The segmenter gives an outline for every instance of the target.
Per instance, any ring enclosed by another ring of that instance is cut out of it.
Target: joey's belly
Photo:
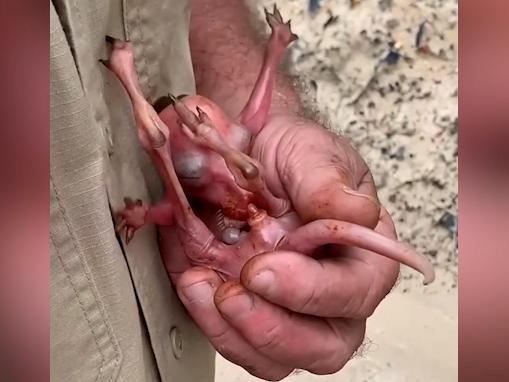
[[[187,151],[173,154],[173,158],[175,170],[183,187],[187,193],[222,208],[224,215],[232,219],[243,220],[247,219],[247,207],[253,200],[252,194],[241,189],[236,185],[231,177],[227,172],[229,171],[220,158],[216,158],[212,155],[208,155],[198,151]]]
[[[230,219],[246,221],[248,214],[248,205],[253,201],[252,194],[243,191],[239,189],[235,191],[231,187],[231,185],[223,183],[219,183],[210,183],[202,187],[196,187],[190,186],[189,192],[200,199],[205,200],[214,205],[220,207],[224,216]]]
[[[237,244],[237,248],[242,257],[249,257],[275,250],[278,244],[288,233],[293,231],[298,228],[302,224],[298,216],[294,211],[291,211],[286,214],[278,218],[267,216],[260,225],[260,223],[253,227],[248,231],[242,232],[241,237]]]

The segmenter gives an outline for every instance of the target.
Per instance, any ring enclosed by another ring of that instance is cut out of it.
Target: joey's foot
[[[145,224],[146,220],[146,216],[148,209],[143,203],[140,198],[134,201],[130,198],[124,198],[125,207],[117,214],[119,221],[116,227],[116,232],[120,233],[125,230],[126,243],[128,244],[132,239],[136,230]]]
[[[208,148],[216,152],[222,156],[236,183],[241,188],[254,194],[259,203],[265,206],[273,216],[277,217],[282,215],[290,209],[290,205],[288,201],[279,198],[272,194],[268,188],[264,179],[262,172],[261,164],[242,152],[229,146],[214,126],[212,121],[204,111],[197,107],[198,117],[195,116],[199,122],[196,126],[181,124],[181,127],[185,135],[193,142]],[[192,129],[188,126],[193,126]]]
[[[123,41],[116,39],[111,38],[107,36],[106,40],[110,45],[112,49],[110,57],[108,61],[102,61],[106,66],[115,73],[120,75],[127,70],[132,70],[135,68],[132,68],[134,61],[134,55],[132,43],[128,41]]]
[[[282,45],[287,46],[293,41],[298,39],[298,36],[291,31],[291,21],[289,20],[285,23],[276,5],[274,3],[273,13],[269,13],[268,9],[264,9],[265,13],[266,20],[272,30],[272,33]]]
[[[271,105],[272,96],[276,79],[275,74],[284,56],[286,49],[290,43],[298,38],[297,34],[292,33],[290,21],[284,22],[280,13],[275,5],[272,13],[265,9],[266,20],[271,29],[271,35],[267,43],[264,56],[264,62],[250,97],[239,116],[240,122],[250,130],[253,135],[257,135],[265,125]]]
[[[144,149],[151,155],[153,149],[160,148],[164,145],[168,138],[169,132],[167,128],[160,119],[157,113],[152,106],[146,100],[140,87],[134,60],[134,51],[133,44],[128,41],[123,41],[110,38],[106,38],[110,43],[112,48],[109,60],[103,63],[115,74],[124,86],[130,97],[132,104],[140,141]]]

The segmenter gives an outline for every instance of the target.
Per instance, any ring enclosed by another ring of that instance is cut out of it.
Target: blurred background
[[[400,279],[395,289],[382,303],[368,323],[366,343],[355,357],[339,374],[331,376],[314,376],[305,372],[289,377],[289,381],[357,382],[370,381],[399,382],[443,382],[456,381],[458,377],[457,322],[457,259],[458,91],[458,2],[454,0],[279,0],[277,4],[285,20],[292,19],[292,28],[300,37],[291,47],[289,55],[289,68],[308,98],[308,103],[327,127],[349,138],[365,159],[372,171],[379,191],[379,197],[394,218],[400,239],[409,242],[434,263],[437,271],[437,278],[434,284],[423,288],[420,277],[403,266]],[[259,380],[218,356],[216,382],[247,382]],[[274,1],[253,1],[252,8],[263,20],[263,7],[272,7]]]

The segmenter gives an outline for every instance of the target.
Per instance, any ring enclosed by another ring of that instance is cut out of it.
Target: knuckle
[[[345,311],[349,313],[347,318],[358,319],[365,319],[371,316],[375,310],[379,300],[378,296],[379,294],[379,288],[375,270],[368,269],[368,271],[364,273],[364,277],[369,277],[369,279],[365,281],[365,287],[359,288],[358,293],[350,295],[345,306]]]
[[[350,358],[350,354],[346,350],[344,347],[340,346],[335,349],[329,352],[328,356],[315,361],[315,362],[305,369],[308,371],[318,375],[335,374],[343,368]]]
[[[380,301],[387,295],[390,290],[389,283],[386,276],[378,271],[372,273],[372,278],[369,283],[368,287],[365,290],[363,298],[363,302],[359,309],[359,313],[358,317],[353,318],[367,318],[371,316],[375,311]]]
[[[376,304],[373,303],[373,300],[368,297],[366,297],[366,299],[362,302],[361,303],[357,311],[357,314],[354,315],[350,318],[359,319],[365,319],[371,316],[374,312],[376,308]],[[372,287],[369,288],[372,289]]]
[[[280,381],[289,375],[293,370],[289,368],[283,368],[279,370],[276,368],[267,369],[265,368],[259,368],[254,366],[250,366],[246,365],[247,366],[242,366],[248,373],[256,377],[263,379],[267,381]]]
[[[217,287],[219,283],[218,282],[218,277],[212,272],[208,269],[203,267],[194,267],[185,271],[180,277],[177,287],[177,289],[183,289],[198,283],[203,282],[207,282],[213,287]]]
[[[333,352],[331,357],[326,364],[326,371],[329,373],[335,373],[341,370],[345,365],[351,357],[352,353],[347,347],[343,346],[338,346],[335,352]]]
[[[228,339],[231,332],[231,331],[229,327],[225,327],[225,328],[214,333],[210,333],[209,337],[208,335],[210,341],[217,347],[222,347],[228,344]]]
[[[354,345],[353,349],[354,349],[350,358],[351,359],[357,356],[362,356],[369,348],[370,344],[370,340],[365,337],[365,333],[364,333],[360,336],[359,336],[358,340]]]
[[[314,283],[313,283],[311,287],[311,288],[307,294],[307,296],[304,296],[304,299],[299,301],[296,305],[294,310],[297,311],[305,313],[310,312],[314,312],[316,309],[316,305],[318,304],[317,299],[320,295],[321,294],[317,294],[316,288],[318,284]]]
[[[236,349],[235,342],[232,338],[232,332],[228,327],[226,329],[218,333],[209,335],[208,337],[210,341],[213,345],[217,352],[221,354],[224,358],[232,362],[245,368],[252,368],[254,371],[256,368],[248,358],[247,354],[240,352]]]
[[[321,375],[328,374],[334,374],[341,370],[353,357],[355,353],[364,340],[365,336],[365,325],[347,325],[344,329],[350,330],[348,334],[341,330],[334,330],[334,341],[331,342],[327,348],[323,350],[323,357],[317,357],[316,361],[311,364],[307,369],[310,372]]]
[[[346,299],[342,309],[350,318],[363,318],[367,312],[366,293],[368,292],[361,292],[356,294],[350,294]]]
[[[282,331],[283,327],[280,323],[276,323],[271,327],[260,334],[259,337],[255,338],[253,344],[258,351],[265,352],[270,352],[276,350],[280,348],[283,340]]]

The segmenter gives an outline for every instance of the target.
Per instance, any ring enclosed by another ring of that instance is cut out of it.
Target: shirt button
[[[183,342],[182,337],[180,331],[177,327],[172,327],[170,331],[170,337],[172,348],[173,353],[176,359],[182,358],[181,357],[183,353]]]

